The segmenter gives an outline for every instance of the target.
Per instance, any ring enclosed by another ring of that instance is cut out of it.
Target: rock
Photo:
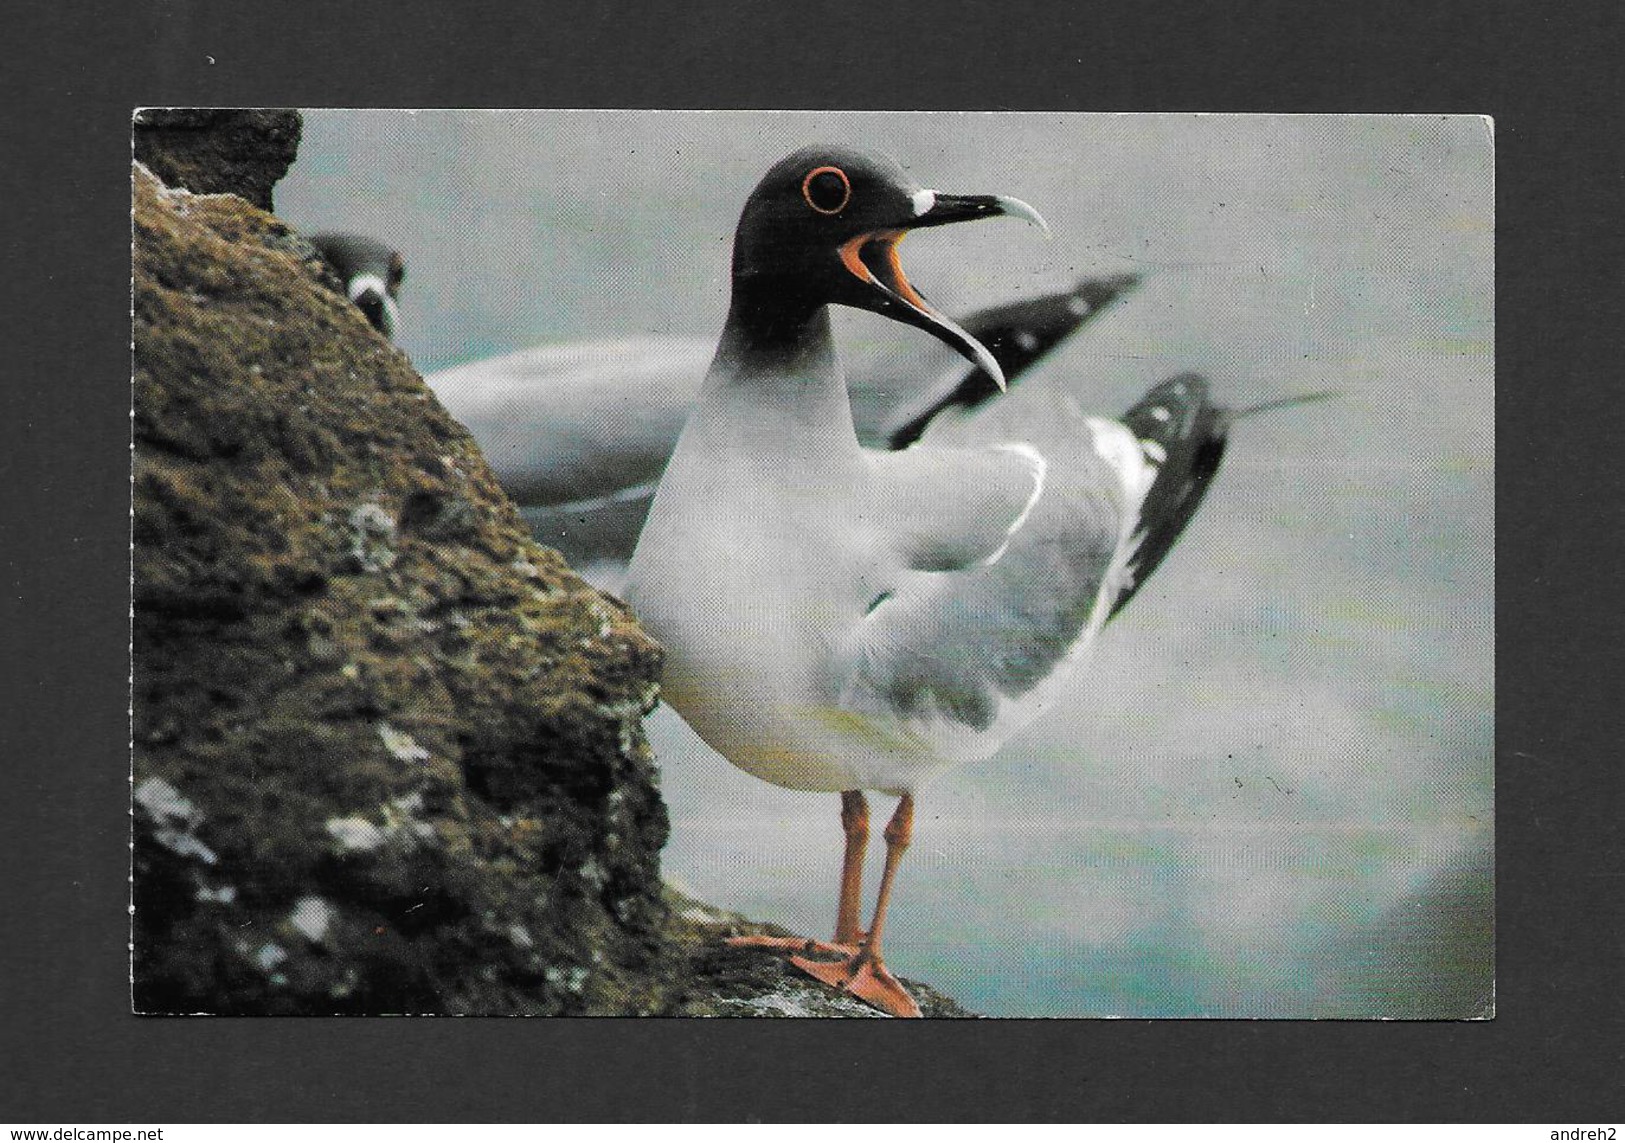
[[[272,189],[296,158],[303,123],[298,111],[270,109],[223,109],[149,108],[136,111],[133,122],[134,157],[167,185],[200,194],[233,193],[266,211],[272,210]]]
[[[139,1011],[265,1013],[381,1012],[638,1013],[666,1008],[658,854],[668,828],[640,718],[654,701],[660,652],[619,603],[589,587],[529,537],[471,439],[439,406],[405,358],[317,278],[279,221],[235,197],[169,189],[138,167],[135,176],[134,738],[135,1004]]]
[[[466,431],[448,416],[405,358],[345,298],[309,246],[200,158],[186,182],[235,193],[193,193],[134,166],[133,740],[134,1006],[138,1012],[257,1014],[410,1013],[878,1016],[873,1010],[788,970],[781,958],[722,946],[726,934],[777,931],[668,893],[657,868],[668,825],[641,719],[655,702],[660,653],[622,604],[590,587],[532,539]],[[927,1015],[968,1016],[948,998],[910,982]],[[213,131],[210,111],[147,130]]]
[[[667,935],[672,947],[671,1015],[714,1017],[755,1017],[774,1018],[821,1017],[890,1019],[887,1015],[818,982],[791,968],[782,956],[762,950],[731,948],[724,943],[727,937],[741,935],[789,936],[789,932],[693,900],[668,885],[669,922]],[[901,980],[927,1018],[980,1018],[943,994],[918,981]]]

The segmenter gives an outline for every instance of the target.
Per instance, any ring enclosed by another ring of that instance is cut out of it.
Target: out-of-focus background
[[[1136,271],[1145,282],[1022,383],[1012,398],[1035,410],[1061,390],[1101,413],[1120,413],[1155,380],[1194,368],[1231,404],[1335,387],[1341,399],[1243,422],[1211,495],[1170,557],[1107,632],[1065,705],[988,761],[950,773],[925,793],[888,931],[889,963],[994,1016],[1464,1017],[1492,1011],[1493,595],[1493,152],[1489,125],[1474,117],[379,111],[307,111],[299,160],[277,191],[278,212],[301,230],[352,229],[393,242],[408,260],[399,343],[423,372],[542,342],[631,334],[715,335],[725,312],[730,236],[744,197],[770,163],[810,140],[849,142],[893,153],[925,185],[952,192],[1016,194],[1044,212],[1055,236],[1001,221],[917,234],[903,248],[911,280],[950,313],[1063,288],[1082,276]],[[832,926],[839,843],[836,797],[781,791],[733,769],[663,710],[650,720],[673,822],[666,875],[699,898],[818,936]],[[918,353],[926,334],[846,311],[836,325],[844,344]]]

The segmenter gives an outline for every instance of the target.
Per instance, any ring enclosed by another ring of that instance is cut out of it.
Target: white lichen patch
[[[392,837],[399,834],[408,834],[415,839],[426,840],[434,838],[434,827],[429,823],[421,820],[420,816],[425,808],[421,792],[415,792],[392,800],[383,807],[385,822],[384,831]]]
[[[289,955],[286,950],[274,942],[268,942],[259,949],[254,955],[254,960],[263,970],[270,972],[286,961]]]
[[[596,713],[608,719],[623,720],[640,718],[643,712],[641,697],[613,703],[604,703],[596,704],[594,708]]]
[[[838,1015],[857,1018],[890,1019],[889,1015],[856,1000],[832,993],[828,995],[791,991],[779,991],[749,998],[719,997],[716,1002],[721,1006],[741,1008],[751,1016],[771,1016],[805,1018],[825,1017]]]
[[[306,896],[298,900],[288,918],[289,923],[310,942],[320,942],[325,938],[338,914],[336,909],[323,898],[316,896]]]
[[[652,707],[652,703],[644,703],[645,694],[640,693],[637,697],[612,703],[595,703],[594,712],[600,716],[617,724],[619,750],[623,757],[631,757],[635,752],[644,714]]]
[[[325,822],[327,831],[338,843],[341,850],[366,852],[380,848],[386,841],[385,833],[367,819],[357,816],[346,817]]]
[[[190,217],[192,203],[234,197],[223,193],[196,193],[182,186],[172,186],[166,183],[140,161],[134,161],[132,165],[154,183],[156,197],[178,217]]]
[[[588,610],[593,619],[597,620],[599,625],[597,634],[600,639],[607,638],[613,629],[616,616],[596,598],[588,603]]]
[[[195,892],[194,900],[199,903],[233,904],[237,897],[237,889],[232,886],[211,887],[206,885],[199,885]]]
[[[556,967],[548,967],[544,973],[544,979],[550,984],[563,987],[572,992],[579,993],[583,990],[585,982],[589,974],[585,968],[577,966],[566,970]]]
[[[359,814],[331,819],[325,823],[326,832],[335,840],[340,852],[369,852],[378,850],[386,844],[404,842],[409,845],[434,838],[434,825],[421,819],[425,806],[421,792],[414,792],[389,801],[378,808],[383,823],[379,824]]]
[[[416,742],[410,734],[395,729],[386,722],[378,722],[375,727],[386,750],[396,759],[404,763],[416,763],[429,761],[429,751]]]
[[[595,858],[589,858],[582,866],[580,870],[581,880],[593,889],[602,889],[608,880],[608,874]]]
[[[519,948],[528,950],[534,948],[534,940],[526,927],[517,923],[509,926],[507,930],[510,941]]]
[[[203,816],[191,801],[165,780],[155,777],[144,780],[132,793],[133,803],[148,814],[155,822],[154,839],[158,844],[179,856],[196,858],[208,865],[218,864],[218,855],[194,833],[203,820]]]
[[[172,785],[162,778],[153,777],[147,779],[135,788],[132,795],[134,802],[160,821],[188,824],[199,818],[195,806]]]
[[[356,506],[347,517],[352,533],[350,556],[363,572],[378,572],[392,567],[397,557],[393,549],[396,532],[395,520],[380,504],[368,502]]]

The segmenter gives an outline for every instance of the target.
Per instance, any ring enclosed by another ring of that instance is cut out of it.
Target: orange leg
[[[857,951],[842,961],[818,961],[795,955],[790,960],[801,970],[830,985],[852,994],[881,1010],[898,1017],[920,1017],[922,1011],[884,965],[881,953],[883,930],[896,872],[912,836],[913,802],[911,795],[904,794],[885,831],[887,855],[874,915],[866,941]]]
[[[864,859],[868,836],[868,805],[861,791],[854,790],[842,793],[841,821],[846,840],[836,927],[833,943],[798,937],[745,936],[729,938],[727,944],[736,947],[751,947],[793,953],[817,952],[844,957],[854,956],[865,935],[858,922]]]
[[[841,885],[834,942],[839,945],[856,945],[862,942],[865,935],[859,925],[859,912],[861,904],[863,865],[868,839],[869,818],[867,803],[861,789],[842,793],[841,821],[846,838]]]

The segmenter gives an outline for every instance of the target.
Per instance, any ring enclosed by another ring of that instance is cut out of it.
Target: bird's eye
[[[810,171],[802,181],[802,194],[809,206],[817,212],[828,215],[835,215],[845,208],[851,197],[851,185],[845,172],[834,166],[822,166]]]
[[[389,278],[391,283],[398,285],[404,280],[405,272],[404,260],[399,252],[391,253],[389,264]]]

